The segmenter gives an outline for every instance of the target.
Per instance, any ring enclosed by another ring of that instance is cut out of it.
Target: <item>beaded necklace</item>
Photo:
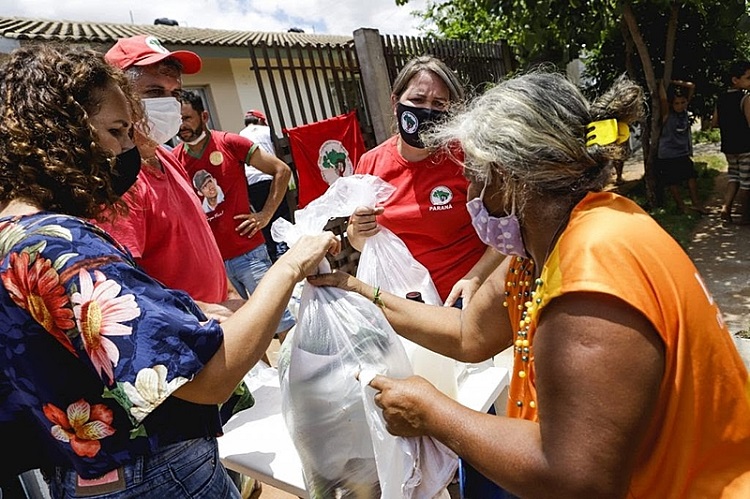
[[[537,316],[543,305],[544,288],[545,282],[541,274],[559,236],[567,225],[568,217],[563,217],[553,235],[546,252],[539,277],[534,279],[535,262],[529,258],[515,257],[510,264],[508,278],[505,286],[503,306],[507,308],[516,308],[521,315],[508,311],[512,323],[514,315],[519,317],[514,342],[514,356],[517,361],[520,357],[520,365],[514,365],[514,375],[521,379],[522,391],[516,394],[515,404],[520,414],[526,419],[536,419],[536,402],[533,395],[527,396],[532,390],[532,380],[527,378],[531,374],[532,366],[530,362],[532,357],[532,323],[536,322]],[[523,399],[533,398],[528,403],[528,408],[524,408]],[[532,280],[535,287],[531,290]]]
[[[506,283],[504,307],[515,307],[520,313],[520,319],[517,324],[514,345],[514,351],[516,359],[520,358],[521,366],[515,370],[514,375],[521,379],[526,386],[526,378],[529,372],[529,362],[531,355],[531,346],[530,327],[542,302],[541,295],[543,282],[541,278],[534,279],[535,289],[531,290],[533,275],[534,263],[532,259],[517,257],[511,263],[509,270],[509,277]],[[519,397],[515,402],[520,411],[523,406],[523,402]],[[530,409],[535,409],[536,403],[532,399],[529,403]],[[509,312],[511,317],[518,314]]]

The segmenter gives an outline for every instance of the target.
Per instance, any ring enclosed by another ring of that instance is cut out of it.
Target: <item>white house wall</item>
[[[229,59],[208,58],[204,57],[201,71],[195,75],[183,75],[183,87],[203,87],[208,97],[210,109],[215,128],[236,133],[244,127],[244,115],[245,109],[240,98],[231,63]]]

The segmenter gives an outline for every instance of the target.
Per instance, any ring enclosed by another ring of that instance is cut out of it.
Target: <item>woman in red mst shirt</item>
[[[347,233],[352,246],[361,251],[365,240],[378,232],[381,225],[389,229],[402,239],[414,257],[428,269],[442,300],[450,306],[460,297],[465,305],[482,282],[503,258],[498,252],[484,245],[474,231],[466,207],[468,183],[457,160],[461,160],[462,152],[450,154],[426,149],[419,135],[442,117],[451,105],[464,99],[464,91],[457,77],[442,61],[431,56],[421,56],[410,60],[395,79],[391,97],[393,110],[398,122],[399,133],[363,155],[354,173],[375,175],[395,186],[397,190],[383,205],[374,209],[360,206],[350,218]]]

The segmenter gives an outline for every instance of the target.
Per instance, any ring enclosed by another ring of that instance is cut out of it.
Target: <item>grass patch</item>
[[[695,212],[681,213],[669,193],[665,191],[663,206],[652,208],[647,201],[645,186],[645,182],[641,179],[623,195],[634,201],[651,215],[684,249],[692,242],[692,236],[702,216]],[[697,183],[699,198],[704,202],[712,197],[715,183],[715,178],[722,170],[726,169],[726,163],[723,154],[712,154],[708,155],[698,155],[693,158],[698,175]],[[690,204],[689,196],[686,185],[681,188],[682,197],[686,204]]]
[[[719,143],[721,138],[720,133],[720,129],[716,128],[713,128],[708,130],[701,130],[693,132],[692,137],[694,144],[703,143]]]

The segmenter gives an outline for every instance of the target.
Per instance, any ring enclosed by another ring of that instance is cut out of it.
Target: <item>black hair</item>
[[[744,60],[739,60],[732,63],[729,68],[728,75],[728,82],[731,86],[733,78],[739,78],[743,76],[750,68],[750,61]]]
[[[247,126],[251,124],[256,125],[260,123],[260,119],[257,116],[251,115],[244,117],[244,122],[246,127]]]
[[[190,104],[193,109],[199,114],[206,110],[202,99],[200,95],[192,91],[186,90],[181,93],[180,100],[183,104]]]

